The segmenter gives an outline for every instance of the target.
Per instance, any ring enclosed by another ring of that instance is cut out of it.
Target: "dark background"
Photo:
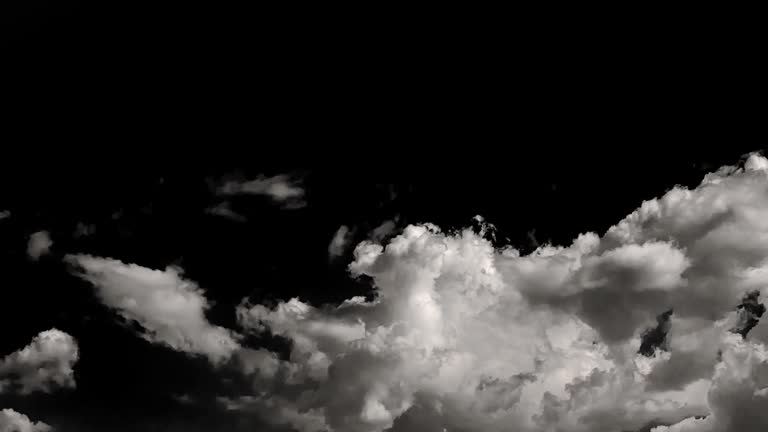
[[[13,214],[0,222],[0,355],[23,347],[40,331],[56,327],[78,338],[82,357],[76,368],[77,390],[20,398],[1,395],[0,403],[67,431],[226,431],[267,429],[257,418],[221,411],[214,396],[247,394],[247,386],[231,370],[214,371],[206,362],[144,342],[99,304],[88,285],[72,276],[60,259],[67,253],[89,253],[156,268],[179,264],[215,304],[208,315],[213,323],[235,328],[233,308],[245,297],[266,303],[295,296],[317,304],[370,293],[369,283],[346,276],[352,246],[383,221],[399,216],[399,225],[429,221],[449,230],[466,227],[478,213],[497,226],[497,243],[530,251],[539,243],[568,244],[579,232],[603,232],[646,199],[659,196],[676,184],[693,186],[718,166],[737,163],[746,152],[766,148],[764,89],[764,71],[746,45],[752,36],[747,24],[730,39],[664,33],[658,27],[596,28],[562,14],[532,15],[527,11],[493,12],[449,20],[444,11],[320,9],[249,5],[244,2],[11,1],[2,15],[4,69],[9,73],[2,98],[5,153],[0,159],[0,208]],[[307,207],[289,210],[262,197],[236,197],[231,206],[249,219],[242,224],[205,212],[219,201],[211,187],[224,175],[248,177],[292,173],[305,184]],[[28,235],[38,230],[49,230],[54,242],[51,254],[34,263],[25,257]],[[354,241],[343,257],[329,262],[327,245],[341,223],[356,228]],[[94,225],[94,234],[80,238],[73,235],[78,223]],[[286,348],[279,341],[253,340],[248,345]],[[180,404],[172,397],[187,394],[195,398],[191,405]]]

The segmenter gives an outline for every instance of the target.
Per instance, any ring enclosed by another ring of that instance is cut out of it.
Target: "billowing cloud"
[[[657,430],[725,432],[766,430],[765,414],[759,410],[768,395],[766,347],[768,328],[755,305],[744,300],[768,296],[768,159],[752,154],[742,168],[727,167],[707,176],[694,190],[676,186],[660,198],[647,201],[603,235],[584,233],[567,246],[543,245],[527,256],[512,248],[497,249],[486,237],[487,229],[446,232],[431,224],[410,225],[386,244],[365,241],[356,246],[350,273],[371,278],[377,291],[373,301],[357,296],[337,305],[311,305],[297,298],[269,307],[245,302],[238,310],[239,321],[246,331],[278,335],[292,341],[290,356],[284,359],[263,349],[240,353],[244,373],[253,380],[254,395],[225,400],[228,408],[272,413],[272,419],[303,431],[365,432],[460,431],[580,432]],[[750,332],[733,333],[745,321],[751,326]]]
[[[53,243],[48,232],[46,231],[39,231],[30,235],[27,248],[27,253],[30,258],[37,261],[41,256],[48,254]]]
[[[218,195],[224,196],[239,195],[261,195],[270,197],[273,201],[281,203],[290,208],[295,208],[302,207],[306,204],[304,201],[305,190],[298,182],[287,175],[278,175],[271,177],[267,177],[262,175],[253,180],[245,181],[228,181],[219,186],[216,191]]]
[[[56,329],[51,329],[38,334],[29,345],[20,350],[8,355],[0,361],[0,393],[13,391],[22,394],[29,394],[35,392],[50,392],[58,388],[76,388],[73,368],[79,358],[79,352],[76,340],[68,334]]]
[[[25,415],[17,412],[11,409],[0,410],[0,432],[49,432],[53,430],[50,426],[42,422],[33,422]]]
[[[341,256],[344,252],[350,240],[351,234],[349,227],[345,225],[341,225],[335,233],[328,247],[328,254],[331,259]]]
[[[210,307],[203,291],[194,282],[183,279],[180,269],[169,267],[164,270],[154,270],[134,264],[127,264],[118,260],[82,255],[70,255],[66,259],[79,268],[78,275],[93,284],[101,301],[121,315],[124,319],[138,323],[143,330],[141,336],[150,342],[163,344],[171,348],[185,353],[206,355],[215,365],[227,359],[239,347],[235,334],[228,330],[211,324],[205,317],[205,311]]]

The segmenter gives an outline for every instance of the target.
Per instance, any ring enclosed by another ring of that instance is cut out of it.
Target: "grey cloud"
[[[46,231],[39,231],[30,235],[27,248],[27,255],[33,260],[38,260],[42,256],[48,254],[53,243],[48,232]]]
[[[304,200],[305,191],[299,182],[286,175],[278,175],[271,177],[267,177],[262,175],[253,180],[245,181],[228,181],[219,186],[216,191],[218,195],[224,196],[241,195],[261,195],[270,197],[273,201],[281,203],[289,208],[298,208],[302,207],[306,204]]]

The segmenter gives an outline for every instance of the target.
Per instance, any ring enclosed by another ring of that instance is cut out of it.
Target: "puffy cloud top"
[[[205,317],[205,311],[210,307],[203,291],[193,282],[183,279],[179,269],[169,267],[164,270],[154,270],[134,264],[127,264],[118,260],[82,255],[73,255],[66,258],[80,268],[79,276],[96,286],[98,296],[104,304],[118,312],[123,318],[140,324],[143,329],[142,337],[151,342],[160,343],[182,352],[206,355],[215,365],[229,358],[239,347],[234,333],[219,326],[212,325]]]
[[[0,393],[7,391],[17,391],[22,394],[29,394],[37,391],[44,392],[50,392],[57,388],[72,388],[76,387],[73,368],[79,358],[79,352],[76,340],[68,334],[52,328],[37,335],[28,346],[7,356],[0,361]]]
[[[17,412],[11,409],[0,410],[0,432],[49,432],[53,430],[50,426],[42,422],[33,422],[25,415]]]

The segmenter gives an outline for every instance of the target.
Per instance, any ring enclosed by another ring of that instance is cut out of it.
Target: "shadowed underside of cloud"
[[[384,245],[366,241],[356,247],[350,273],[371,277],[378,293],[372,302],[356,296],[337,306],[313,306],[295,298],[272,307],[244,302],[238,310],[239,322],[247,332],[276,334],[293,342],[288,359],[262,349],[239,351],[240,364],[254,387],[254,395],[220,400],[229,409],[255,412],[304,432],[515,431],[580,432],[603,431],[764,431],[767,423],[768,383],[765,348],[768,332],[754,312],[744,319],[743,299],[750,293],[768,294],[768,159],[752,154],[742,168],[726,167],[708,176],[693,191],[677,186],[658,199],[649,200],[602,235],[586,232],[567,247],[544,245],[527,256],[512,248],[495,249],[481,229],[446,233],[432,224],[410,225]],[[746,339],[730,331],[747,318],[755,327]]]

